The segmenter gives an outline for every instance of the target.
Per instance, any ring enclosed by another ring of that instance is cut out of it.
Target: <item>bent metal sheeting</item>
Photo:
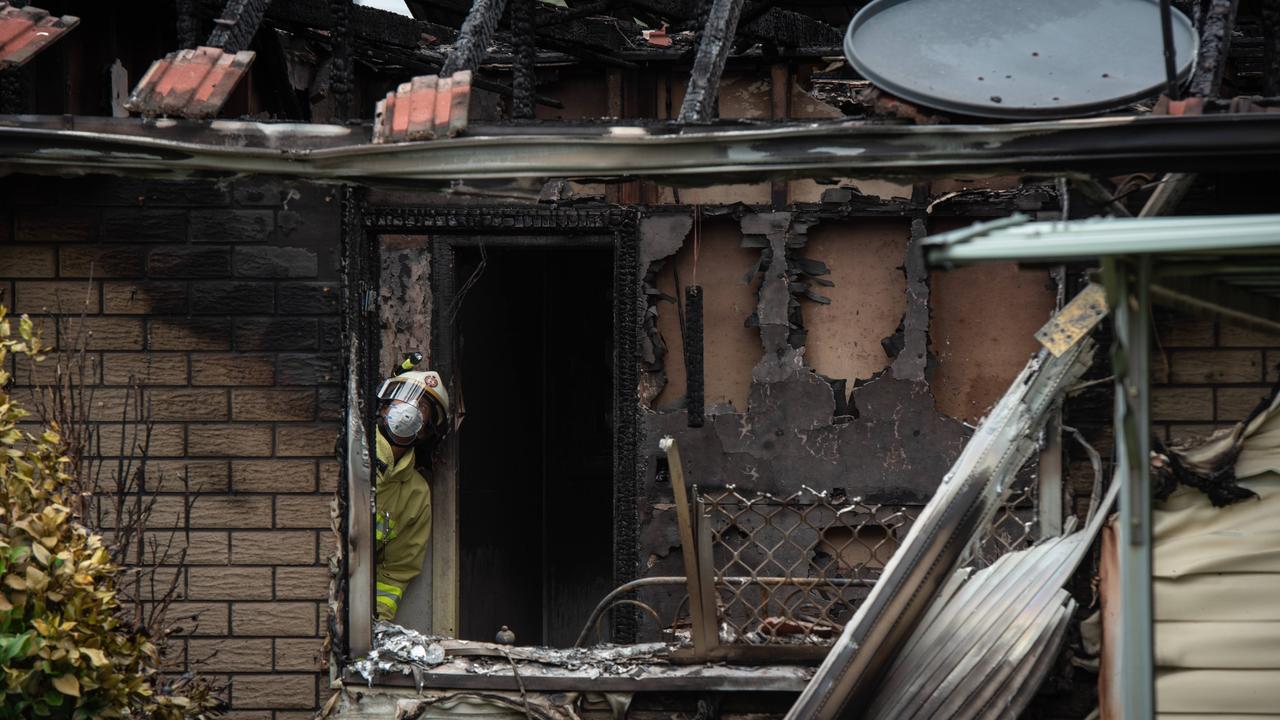
[[[745,182],[773,177],[926,174],[932,177],[977,171],[1046,172],[1131,168],[1188,170],[1230,164],[1236,169],[1273,167],[1280,158],[1280,113],[1255,115],[1151,116],[990,125],[914,126],[875,125],[853,120],[767,124],[740,122],[714,126],[541,124],[535,127],[469,124],[465,136],[424,142],[372,144],[367,127],[289,123],[157,120],[12,116],[0,118],[0,171],[79,175],[86,172],[153,173],[158,175],[264,173],[335,182],[448,182],[473,179],[554,178],[672,178],[688,184]]]

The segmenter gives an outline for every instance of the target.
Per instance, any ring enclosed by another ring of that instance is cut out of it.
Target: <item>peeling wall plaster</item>
[[[1005,391],[1027,360],[1040,347],[1033,335],[1049,318],[1054,308],[1054,297],[1048,272],[1040,270],[1020,270],[1015,264],[990,264],[932,273],[930,281],[932,289],[931,351],[938,359],[931,383],[941,412],[975,424]]]
[[[820,373],[831,378],[847,379],[851,385],[857,379],[865,380],[887,367],[890,360],[881,345],[881,339],[894,334],[906,308],[906,278],[900,270],[907,245],[907,222],[892,220],[870,220],[844,223],[823,223],[811,229],[804,251],[805,256],[826,262],[831,271],[830,278],[835,285],[820,291],[832,300],[830,304],[801,303],[807,334],[805,359]]]
[[[755,290],[743,279],[759,259],[759,252],[741,247],[741,231],[732,219],[713,219],[703,221],[695,274],[695,262],[692,238],[688,238],[674,259],[667,259],[657,277],[657,290],[670,297],[676,297],[675,276],[678,272],[682,285],[691,284],[695,278],[704,291],[704,320],[705,406],[709,408],[728,403],[739,409],[746,408],[752,368],[759,358],[760,346],[758,332],[745,326],[745,321],[756,310]],[[684,358],[676,304],[664,302],[658,305],[658,327],[666,344],[667,355],[664,363],[667,384],[654,403],[655,407],[670,407],[683,401],[686,390]]]
[[[899,284],[901,336],[888,347],[901,348],[892,364],[852,391],[848,408],[841,413],[833,386],[805,363],[804,329],[793,326],[803,314],[794,305],[813,302],[798,298],[796,283],[805,277],[797,271],[807,253],[812,221],[790,213],[744,214],[741,223],[745,244],[759,246],[761,266],[754,282],[760,343],[745,410],[711,410],[703,427],[690,428],[685,411],[646,412],[646,469],[642,477],[638,571],[642,575],[683,575],[676,524],[668,510],[674,496],[668,479],[658,474],[657,439],[670,434],[680,445],[688,481],[705,489],[735,485],[784,497],[807,486],[819,491],[839,489],[873,503],[922,504],[930,497],[971,433],[964,424],[937,411],[925,373],[929,302],[926,270],[916,241],[923,236],[924,224],[887,223],[880,231],[887,235],[895,225],[899,235],[897,257]],[[678,603],[680,592],[655,588],[641,595],[667,618]],[[797,554],[806,550],[787,546],[777,552]],[[816,287],[822,294],[835,288]]]

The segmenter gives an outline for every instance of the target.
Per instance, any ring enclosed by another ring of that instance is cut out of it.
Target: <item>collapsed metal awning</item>
[[[932,239],[926,254],[937,266],[996,259],[1029,262],[1099,259],[1115,333],[1111,351],[1115,393],[1116,481],[1121,490],[1117,550],[1120,593],[1120,633],[1116,673],[1125,680],[1116,702],[1124,717],[1153,717],[1155,708],[1153,646],[1151,447],[1150,388],[1151,365],[1150,307],[1153,300],[1219,316],[1230,321],[1280,331],[1280,241],[1276,214],[1203,218],[1128,218],[1032,224],[1024,220],[986,225],[969,233],[943,234]]]
[[[1168,170],[1271,168],[1280,158],[1280,113],[1233,115],[1119,117],[991,125],[910,126],[847,121],[760,124],[744,122],[694,126],[577,124],[472,125],[465,136],[422,142],[372,145],[369,127],[308,124],[24,116],[0,117],[0,170],[6,172],[154,174],[274,174],[341,182],[444,182],[479,179],[622,178],[664,179],[685,184],[718,184],[794,176],[820,177],[941,175],[963,173],[1069,173]]]
[[[1280,214],[1186,217],[1095,218],[1074,221],[1032,222],[1026,215],[1017,215],[926,238],[928,262],[942,267],[993,261],[1016,261],[1026,263],[1054,263],[1092,260],[1107,256],[1159,254],[1152,279],[1151,296],[1157,302],[1193,312],[1208,313],[1267,331],[1280,331]]]

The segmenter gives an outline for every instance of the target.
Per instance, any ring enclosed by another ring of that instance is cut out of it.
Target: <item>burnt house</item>
[[[841,40],[860,3],[449,1],[389,3],[182,0],[120,4],[48,1],[0,6],[0,221],[0,303],[33,317],[60,346],[79,348],[100,458],[138,454],[129,433],[144,425],[155,529],[180,526],[185,560],[164,567],[177,579],[174,612],[191,618],[172,641],[171,672],[198,672],[223,681],[229,717],[285,720],[329,712],[390,717],[498,697],[515,716],[582,717],[783,717],[804,688],[992,407],[1042,346],[1036,332],[1092,280],[1095,262],[1003,262],[952,268],[928,261],[925,239],[992,220],[1271,213],[1280,134],[1280,11],[1271,0],[1174,3],[1194,27],[1200,49],[1183,78],[1083,119],[985,119],[907,101],[874,85],[846,61]],[[409,351],[422,352],[459,402],[459,424],[431,461],[433,528],[428,556],[395,621],[415,635],[372,623],[370,443],[377,382]],[[1156,314],[1148,408],[1158,439],[1171,444],[1242,420],[1275,381],[1280,352],[1272,298],[1241,325],[1238,298],[1224,294]],[[1097,474],[1112,471],[1111,358],[1103,351],[1060,402],[969,557],[979,568],[1087,518]],[[1027,715],[1084,718],[1095,705],[1096,675],[1069,662],[1081,643],[1073,630]],[[394,643],[442,648],[456,667],[394,671]],[[35,397],[51,370],[14,367],[16,380]],[[612,671],[626,652],[659,653],[653,665]],[[1088,615],[1091,567],[1068,584]],[[515,632],[516,649],[496,652],[489,643],[503,625]],[[657,646],[692,646],[695,654],[673,659]],[[608,642],[599,655],[553,651]]]

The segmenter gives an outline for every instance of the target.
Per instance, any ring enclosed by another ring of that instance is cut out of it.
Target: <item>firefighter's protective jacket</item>
[[[391,445],[379,430],[377,437],[377,463],[375,532],[377,545],[376,616],[384,620],[394,620],[405,586],[421,572],[430,537],[432,517],[430,488],[425,478],[415,469],[415,453],[411,448],[397,460],[393,457]]]

